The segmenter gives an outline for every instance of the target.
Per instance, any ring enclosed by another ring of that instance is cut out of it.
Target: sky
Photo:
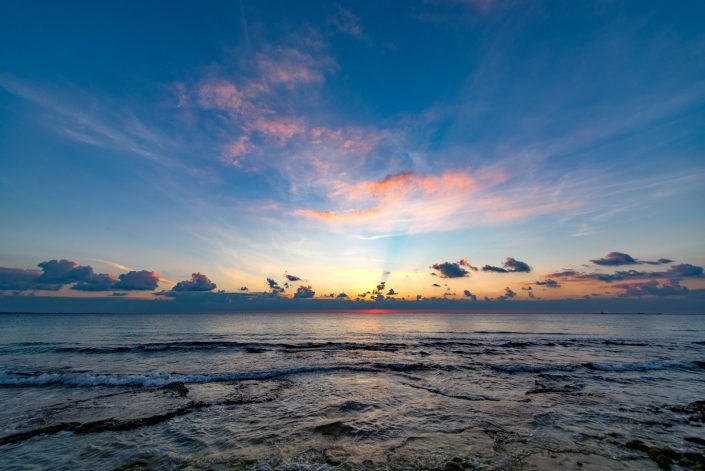
[[[106,305],[145,306],[137,301],[158,301],[161,310],[182,303],[243,310],[258,305],[279,309],[352,307],[364,302],[469,309],[564,309],[568,301],[575,309],[630,310],[630,306],[657,306],[664,310],[705,311],[705,27],[705,2],[446,0],[367,2],[40,2],[31,0],[0,5],[0,310]]]

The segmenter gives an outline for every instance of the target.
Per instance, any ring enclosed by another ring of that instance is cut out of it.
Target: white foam
[[[21,374],[9,372],[0,374],[0,386],[43,386],[53,384],[90,387],[101,386],[128,386],[159,387],[173,382],[198,383],[267,379],[298,374],[308,373],[342,371],[378,371],[372,368],[348,366],[330,366],[328,367],[304,367],[245,373],[199,374],[173,374],[157,373],[135,374],[109,374],[75,373],[68,372],[54,373]]]

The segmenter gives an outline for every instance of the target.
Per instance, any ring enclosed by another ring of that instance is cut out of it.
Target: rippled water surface
[[[645,445],[674,450],[672,465],[695,469],[705,445],[705,404],[695,402],[705,399],[705,316],[608,315],[348,314],[316,314],[66,315],[0,315],[0,469],[230,469],[427,468],[450,469],[658,469],[654,453],[645,452]]]

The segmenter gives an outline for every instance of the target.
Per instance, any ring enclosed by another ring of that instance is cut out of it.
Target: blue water
[[[705,439],[703,423],[677,408],[705,398],[705,316],[627,315],[329,314],[313,314],[39,315],[0,314],[0,438],[16,437],[0,446],[0,468],[5,469],[184,469],[216,469],[441,468],[449,462],[486,469],[545,469],[549,468],[658,469],[646,455],[624,446],[633,438],[682,451],[702,452],[692,437]],[[87,431],[77,426],[104,422],[113,419],[109,426]],[[183,381],[186,393],[164,386]],[[42,430],[46,431],[22,438],[21,432]]]

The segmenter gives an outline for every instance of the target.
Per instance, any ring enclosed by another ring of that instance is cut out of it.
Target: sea
[[[373,311],[365,312],[186,314],[0,314],[0,470],[276,469],[439,469],[445,471],[475,469],[704,469],[705,426],[705,315],[412,313]]]

